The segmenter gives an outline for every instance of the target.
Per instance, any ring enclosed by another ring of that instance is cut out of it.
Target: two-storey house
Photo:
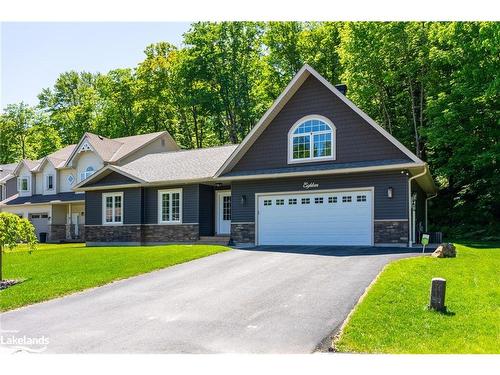
[[[82,182],[107,165],[119,165],[127,163],[147,154],[178,150],[179,148],[167,131],[155,133],[112,139],[86,132],[77,144],[67,146],[39,160],[23,160],[16,165],[4,165],[5,172],[0,172],[0,182],[2,189],[2,195],[0,201],[0,211],[10,212],[29,219],[35,227],[38,238],[53,242],[70,240],[81,241],[85,240],[85,194],[81,192],[74,192],[72,187]]]

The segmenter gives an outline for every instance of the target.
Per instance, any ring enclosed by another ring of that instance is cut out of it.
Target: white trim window
[[[297,163],[330,160],[335,160],[335,154],[336,128],[330,120],[323,116],[315,115],[303,117],[293,125],[288,134],[288,163]]]
[[[167,190],[158,190],[158,223],[163,224],[177,224],[182,222],[182,189],[171,189]]]
[[[103,216],[102,220],[104,225],[116,225],[123,224],[123,192],[117,192],[112,193],[104,193],[103,196],[102,201],[103,209],[102,207]]]
[[[80,176],[82,182],[84,180],[95,173],[95,170],[93,166],[89,166],[85,169],[86,170],[82,172]]]
[[[54,190],[54,175],[50,174],[45,176],[46,190]]]
[[[17,181],[18,181],[18,191],[23,192],[27,192],[31,190],[30,187],[30,177],[28,176],[21,176],[23,177],[19,177]]]

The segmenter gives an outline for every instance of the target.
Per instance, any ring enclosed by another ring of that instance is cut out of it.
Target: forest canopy
[[[0,118],[0,164],[27,159],[37,159],[66,145],[74,143],[87,131],[113,138],[164,130],[168,130],[183,148],[197,148],[240,142],[305,62],[334,84],[347,84],[349,98],[428,164],[440,190],[430,207],[429,218],[433,228],[449,235],[484,239],[499,233],[500,199],[499,154],[500,28],[497,22],[226,22],[219,23],[201,22],[192,24],[190,30],[184,34],[182,48],[163,41],[145,47],[143,61],[133,68],[125,67],[107,72],[62,72],[52,87],[41,89],[36,107],[14,102],[4,108]]]

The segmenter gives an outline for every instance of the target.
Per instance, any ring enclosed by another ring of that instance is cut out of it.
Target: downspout
[[[412,220],[412,204],[411,184],[412,180],[413,180],[426,174],[427,172],[427,163],[426,165],[425,163],[423,172],[414,176],[413,176],[408,179],[408,235],[409,233],[408,240],[408,244],[411,248],[413,243],[412,238],[414,234],[412,230],[413,225]]]
[[[426,197],[425,202],[425,230],[428,231],[428,201],[436,197],[437,195],[437,193],[434,194],[430,196]]]

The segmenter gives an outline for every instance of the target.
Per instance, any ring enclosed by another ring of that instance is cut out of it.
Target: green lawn
[[[427,256],[400,260],[389,264],[354,311],[340,338],[334,345],[336,350],[342,352],[387,353],[500,353],[500,247],[481,244],[469,244],[469,246],[457,245],[457,258],[438,259]],[[443,277],[447,280],[446,303],[448,314],[443,314],[427,310],[431,277]]]
[[[4,279],[24,279],[24,282],[0,291],[0,311],[3,311],[53,298],[88,288],[99,286],[115,280],[122,279],[228,250],[225,246],[193,245],[142,246],[138,247],[86,247],[82,244],[39,244],[36,251],[29,254],[25,246],[20,246],[12,251],[4,253]]]

